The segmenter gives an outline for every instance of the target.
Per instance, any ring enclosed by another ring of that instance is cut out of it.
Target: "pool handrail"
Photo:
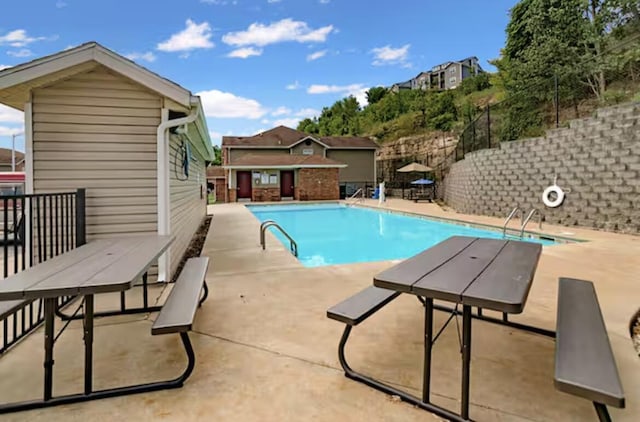
[[[263,250],[267,249],[266,248],[266,244],[265,233],[266,229],[270,227],[274,227],[278,229],[290,242],[290,249],[292,253],[295,257],[298,257],[298,247],[296,242],[276,221],[272,220],[267,220],[262,222],[260,226],[260,242]]]
[[[524,220],[524,210],[522,209],[518,206],[517,206],[513,208],[513,209],[510,213],[506,219],[504,223],[502,232],[503,236],[503,238],[506,237],[506,232],[507,226],[510,221],[515,215],[518,211],[520,211],[521,217],[521,224]]]
[[[538,214],[538,218],[539,228],[541,231],[542,227],[542,215],[541,211],[537,208],[533,208],[529,213],[526,218],[522,224],[520,231],[520,238],[522,239],[524,235],[524,231],[528,223],[536,213]]]
[[[353,204],[360,202],[364,202],[365,196],[365,191],[362,189],[364,188],[359,188],[356,192],[347,199],[347,201],[353,200],[355,197],[355,202],[354,200]],[[361,193],[360,197],[356,198],[356,196]]]

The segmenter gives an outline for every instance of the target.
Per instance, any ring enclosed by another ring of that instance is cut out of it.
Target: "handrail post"
[[[76,247],[86,244],[86,191],[83,187],[77,190],[76,195],[75,211]]]

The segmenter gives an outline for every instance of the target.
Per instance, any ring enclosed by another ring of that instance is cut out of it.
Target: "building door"
[[[280,171],[280,197],[294,197],[294,172],[289,170],[287,171]]]
[[[252,198],[252,192],[251,171],[237,171],[237,189],[238,193],[237,195],[238,199]]]

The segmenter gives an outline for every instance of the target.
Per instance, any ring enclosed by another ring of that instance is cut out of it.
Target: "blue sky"
[[[90,41],[96,41],[202,96],[213,143],[219,144],[221,135],[249,135],[282,124],[294,127],[301,118],[317,116],[321,109],[350,94],[355,95],[364,106],[364,91],[373,86],[387,86],[409,78],[440,63],[476,55],[485,69],[493,69],[486,61],[497,57],[504,43],[508,12],[517,0],[460,0],[453,2],[421,0],[183,0],[176,2],[157,0],[22,0],[4,2],[0,16],[0,68],[14,65]],[[0,146],[11,146],[11,134],[22,130],[22,113],[0,105]],[[23,136],[18,136],[18,149],[24,149]]]

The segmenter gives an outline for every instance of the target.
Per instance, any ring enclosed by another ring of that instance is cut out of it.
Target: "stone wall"
[[[397,169],[411,162],[417,162],[432,167],[436,167],[443,161],[445,156],[450,155],[455,148],[458,140],[453,134],[447,133],[440,134],[418,135],[416,136],[404,137],[394,141],[386,142],[380,146],[376,154],[377,177],[378,181],[384,180],[388,183],[399,182],[405,181],[402,175],[396,172]]]
[[[506,217],[516,204],[525,209],[540,208],[545,220],[550,223],[640,234],[640,102],[598,110],[596,117],[570,121],[570,127],[551,130],[543,137],[503,143],[497,149],[483,150],[467,154],[465,159],[454,164],[444,182],[444,201],[461,213]],[[564,203],[556,208],[546,208],[541,200],[545,188],[554,183],[554,176],[566,195]]]
[[[304,168],[299,170],[297,192],[300,200],[335,200],[339,199],[339,168]]]

